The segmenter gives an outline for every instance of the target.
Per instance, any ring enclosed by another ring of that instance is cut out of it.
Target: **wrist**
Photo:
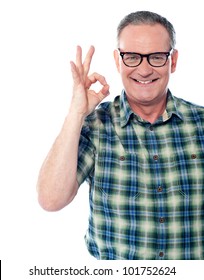
[[[84,120],[86,117],[86,115],[82,113],[78,112],[75,110],[69,110],[69,111],[66,118],[67,118],[74,121],[79,121],[84,122]]]
[[[86,116],[82,114],[75,111],[69,111],[65,119],[64,125],[67,127],[71,127],[69,128],[75,131],[80,131],[84,123],[85,118]]]

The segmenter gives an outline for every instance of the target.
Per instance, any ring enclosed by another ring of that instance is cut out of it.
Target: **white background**
[[[98,72],[105,76],[110,85],[111,99],[116,95],[120,94],[122,87],[119,75],[116,70],[113,58],[113,51],[116,46],[116,29],[119,22],[126,14],[138,10],[149,10],[154,11],[168,18],[173,24],[177,32],[177,47],[179,51],[179,57],[177,71],[171,77],[170,88],[173,94],[198,104],[204,105],[203,92],[204,43],[203,34],[203,12],[202,1],[196,0],[192,1],[136,0],[115,1],[107,0],[100,1],[88,0],[51,0],[19,1],[5,0],[0,2],[0,157],[0,257],[2,261],[3,279],[31,279],[27,270],[35,265],[41,267],[54,266],[58,268],[81,265],[99,266],[98,262],[89,255],[84,244],[84,235],[87,227],[88,215],[88,186],[83,183],[76,198],[69,206],[58,212],[48,213],[41,209],[37,202],[36,183],[39,169],[45,157],[60,129],[67,112],[71,94],[72,84],[69,61],[75,59],[75,53],[76,45],[81,45],[85,53],[92,43],[96,49],[91,70]],[[179,268],[184,267],[178,279],[182,279],[185,274],[193,276],[195,266],[201,266],[201,262],[192,262],[189,267],[180,262],[169,262]],[[113,262],[121,267],[125,264],[130,266],[130,262]],[[143,265],[148,265],[152,262],[144,262]],[[56,279],[66,279],[61,276]],[[114,265],[109,262],[107,266]],[[197,273],[197,279],[201,279]]]

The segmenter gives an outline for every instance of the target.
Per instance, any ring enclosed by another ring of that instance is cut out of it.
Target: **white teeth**
[[[148,81],[141,81],[137,80],[138,82],[143,84],[147,84],[152,82],[152,80]]]

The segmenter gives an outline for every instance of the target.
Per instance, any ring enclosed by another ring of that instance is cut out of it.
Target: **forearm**
[[[45,209],[51,211],[59,210],[68,204],[73,199],[76,194],[78,189],[77,176],[78,148],[80,135],[85,116],[88,116],[96,107],[109,93],[109,86],[104,77],[97,73],[93,73],[92,75],[88,76],[90,65],[94,51],[94,47],[90,47],[83,63],[82,61],[82,49],[78,45],[76,56],[76,63],[71,62],[71,69],[73,80],[73,91],[70,109],[61,131],[54,143],[40,170],[37,187],[39,203]],[[97,92],[90,89],[90,86],[97,82],[101,83],[101,89]]]
[[[62,208],[72,201],[77,192],[78,188],[77,177],[77,165],[78,147],[81,129],[83,124],[84,118],[81,116],[74,113],[69,113],[65,120],[62,128],[60,133],[56,139],[40,170],[37,187],[38,193],[38,199],[41,206],[45,209],[49,211],[54,211],[58,210]]]

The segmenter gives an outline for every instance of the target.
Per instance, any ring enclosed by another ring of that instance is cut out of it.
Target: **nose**
[[[144,77],[146,77],[152,74],[153,72],[153,68],[148,62],[146,57],[143,57],[143,59],[140,65],[138,66],[137,67],[138,74],[139,74]]]

